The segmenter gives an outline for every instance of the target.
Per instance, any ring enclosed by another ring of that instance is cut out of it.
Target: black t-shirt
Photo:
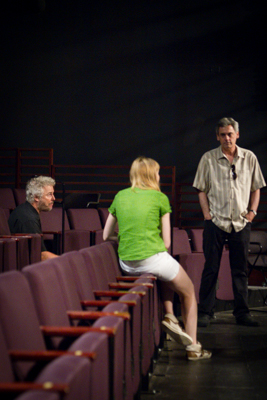
[[[39,213],[37,211],[30,203],[26,201],[26,202],[20,205],[11,213],[8,221],[11,233],[35,233],[42,234],[41,224],[40,219]],[[45,251],[47,250],[44,243],[43,238],[41,240],[42,244],[41,245],[41,251]]]

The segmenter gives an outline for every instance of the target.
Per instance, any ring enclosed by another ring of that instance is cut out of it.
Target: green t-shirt
[[[119,229],[119,236],[118,234],[119,246],[118,252],[121,260],[129,261],[145,259],[155,254],[166,250],[161,234],[161,217],[167,213],[171,213],[171,209],[168,197],[161,192],[154,190],[147,190],[136,188],[127,188],[117,193],[112,204],[109,209],[110,213],[117,218]]]

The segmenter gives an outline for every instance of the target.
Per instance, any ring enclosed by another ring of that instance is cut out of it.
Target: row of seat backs
[[[47,349],[39,326],[39,322],[30,288],[26,278],[21,272],[13,271],[0,275],[0,289],[1,303],[4,307],[1,310],[0,335],[0,354],[1,358],[0,369],[0,389],[2,383],[20,381],[48,382],[47,381],[58,383],[63,382],[70,384],[71,394],[67,399],[77,400],[77,398],[86,400],[90,398],[103,399],[108,400],[109,396],[107,367],[108,363],[108,339],[105,333],[100,333],[89,332],[77,339],[68,349],[69,352],[82,351],[88,353],[96,353],[97,355],[94,365],[94,374],[90,370],[92,366],[89,358],[74,357],[69,355],[51,362],[44,370],[40,370],[41,365],[33,361],[29,362],[21,361],[11,363],[11,360],[8,353],[16,350],[34,352],[45,352]],[[18,399],[50,399],[50,395],[48,397],[43,393],[37,391],[30,394],[23,395]],[[100,376],[99,388],[92,389],[93,382],[97,382]],[[100,393],[102,397],[91,396],[92,390]],[[63,397],[53,394],[52,399],[60,399]],[[64,371],[67,372],[70,381],[66,381]],[[74,378],[78,384],[78,388],[72,380]]]
[[[8,213],[13,210],[19,205],[25,202],[26,200],[26,194],[25,189],[15,188],[0,188],[0,208],[5,209],[7,213]],[[95,219],[96,228],[94,229],[99,229],[103,228],[108,214],[108,212],[107,208],[99,208],[99,210],[100,226],[97,219]],[[93,216],[96,213],[92,213]],[[72,225],[71,227],[74,229]],[[97,220],[97,225],[96,223]]]
[[[65,215],[65,222],[66,238],[65,251],[77,250],[83,247],[91,246],[91,244],[99,244],[103,242],[102,233],[103,224],[107,217],[108,213],[108,209],[69,209]],[[199,293],[202,271],[204,267],[204,259],[202,247],[202,241],[203,229],[194,229],[190,230],[189,235],[184,229],[173,228],[173,255],[178,256],[182,264],[195,285],[195,291],[197,300],[199,300]],[[232,288],[230,283],[231,279],[228,255],[223,253],[221,268],[219,274],[219,285],[217,295],[220,298],[229,300],[233,298]],[[60,232],[62,228],[62,209],[58,208],[54,208],[51,212],[45,212],[41,213],[41,220],[43,232]],[[76,233],[75,239],[72,234],[68,233],[69,230],[94,231],[95,235],[94,242],[92,243],[88,235],[85,237],[83,232]],[[44,234],[44,240],[52,240],[53,234]],[[102,224],[100,217],[102,214]],[[225,280],[226,285],[222,284]],[[78,234],[79,238],[76,237]]]
[[[24,189],[8,188],[0,188],[0,208],[11,210],[15,209],[18,205],[26,201],[26,194]]]
[[[49,300],[44,297],[41,301],[43,305],[39,304],[37,315],[35,305],[38,298],[38,290],[36,287],[34,295],[31,291],[30,284],[26,278],[25,274],[15,271],[10,273],[4,274],[0,277],[0,286],[1,304],[6,305],[1,311],[1,324],[4,330],[5,336],[7,343],[8,349],[14,349],[38,351],[45,351],[47,347],[40,330],[39,324],[51,321],[53,326],[64,327],[70,326],[68,320],[65,307],[61,305],[65,302],[60,289],[57,285],[57,291],[49,296],[53,298],[57,297],[57,304],[54,303],[54,308],[49,315],[51,300],[50,297],[48,306],[43,303]],[[96,351],[96,358],[94,361],[94,373],[91,379],[91,385],[93,386],[94,396],[88,395],[88,398],[106,400],[113,398],[109,396],[109,350],[108,338],[103,328],[103,333],[98,330],[97,334],[97,338],[88,342],[82,337],[77,341],[72,344],[59,340],[53,341],[55,348],[59,348],[55,345],[60,343],[59,349],[73,351],[84,351],[88,352],[92,350]],[[123,349],[123,330],[122,323],[116,318],[116,325],[109,316],[104,319],[99,319],[92,325],[95,327],[101,326],[105,327],[112,326],[119,332],[115,340],[117,349],[116,356],[120,358],[117,354],[121,346]],[[21,380],[31,380],[34,374],[36,368],[34,363],[19,362],[15,364],[15,372],[17,377]],[[43,293],[47,292],[48,275],[44,274],[43,280],[38,269],[35,271],[29,271],[27,276],[40,283],[38,278],[42,279],[44,287]],[[6,378],[1,367],[0,381]],[[39,314],[39,310],[46,310],[46,315]],[[122,383],[122,377],[123,365],[120,368],[120,377]],[[48,267],[48,274],[54,271]],[[54,273],[54,284],[57,281]],[[90,332],[91,336],[96,334],[94,332]],[[122,385],[118,381],[118,388]],[[106,357],[101,357],[102,353]],[[41,284],[38,288],[42,288]],[[83,395],[82,398],[87,399]]]
[[[78,250],[78,249],[103,242],[103,228],[108,215],[108,209],[104,208],[94,209],[96,208],[74,209],[70,209],[64,212],[64,218],[62,208],[55,207],[49,212],[41,212],[40,215],[44,241],[48,241],[49,250],[58,254],[61,254],[62,243],[61,245],[62,238],[59,236],[64,228],[64,232],[72,230],[79,230],[80,232],[66,234],[66,242],[64,251]],[[9,227],[7,222],[10,212],[15,206],[15,193],[17,197],[17,205],[18,205],[25,201],[25,189],[7,189],[0,188],[0,209],[2,209],[0,216],[0,234],[9,235],[10,233]],[[57,240],[54,240],[56,235],[58,235]],[[6,214],[6,218],[4,218],[4,213]]]
[[[118,266],[118,262],[114,246],[110,243],[105,243],[102,245],[96,246],[77,252],[67,253],[58,258],[26,267],[22,273],[8,273],[0,276],[0,286],[1,304],[7,303],[5,307],[1,308],[1,323],[6,323],[10,328],[7,335],[12,343],[16,343],[16,348],[22,346],[26,341],[31,348],[39,347],[44,348],[44,343],[40,336],[38,324],[34,323],[34,315],[37,311],[40,323],[44,325],[50,324],[55,325],[70,325],[66,316],[66,304],[70,309],[80,308],[79,300],[74,301],[75,296],[71,296],[70,288],[66,287],[73,285],[74,280],[73,275],[67,279],[67,269],[78,272],[73,265],[79,266],[80,272],[83,265],[86,270],[85,261],[82,263],[82,259],[89,261],[88,257],[91,258],[91,265],[95,266],[94,273],[98,273],[98,277],[94,280],[92,275],[86,277],[90,279],[84,279],[85,275],[80,275],[83,288],[87,287],[87,296],[90,296],[90,291],[94,287],[105,289],[107,286],[107,280],[119,273]],[[31,303],[29,298],[30,294],[25,288],[30,285],[35,301]],[[153,314],[151,310],[147,310],[143,322],[149,320]],[[133,329],[135,340],[138,336],[138,331],[134,325]],[[148,336],[146,333],[143,338],[146,342],[146,348],[148,343]],[[140,298],[135,292],[137,287],[130,295]],[[109,276],[106,267],[107,261],[109,266]],[[119,339],[119,346],[122,347],[122,339]],[[64,268],[64,274],[59,276],[60,271],[63,272],[62,268]],[[154,347],[150,353],[150,357],[153,353]],[[139,346],[137,346],[137,353],[139,353]],[[12,276],[14,281],[9,282]],[[67,292],[64,294],[63,286]],[[13,313],[13,321],[10,319]],[[146,290],[142,286],[141,290]],[[52,341],[56,345],[57,341]],[[22,330],[23,323],[25,326]],[[93,285],[90,290],[91,283]],[[104,379],[102,375],[100,379]],[[61,282],[60,287],[58,282]]]
[[[67,251],[77,250],[95,244],[103,243],[103,229],[108,213],[108,208],[95,209],[91,208],[83,209],[71,209],[64,213],[64,223],[63,220],[63,209],[54,207],[51,212],[41,212],[40,216],[43,233],[43,237],[49,251],[55,252],[57,254],[61,254],[62,250]],[[10,235],[10,230],[8,224],[8,218],[12,210],[18,205],[24,202],[26,197],[24,189],[20,189],[0,188],[0,235]],[[11,268],[9,263],[5,262],[5,266],[2,266],[2,270],[9,270],[14,268],[14,261]],[[64,246],[62,243],[62,228],[64,228],[65,235],[64,238]],[[29,264],[31,260],[21,262],[23,266]],[[6,249],[7,257],[9,254]],[[11,245],[5,245],[6,248]]]
[[[24,393],[17,396],[15,400],[60,400],[63,396],[69,400],[76,400],[77,398],[87,400],[90,398],[90,377],[92,361],[88,358],[82,357],[76,357],[73,355],[63,355],[50,362],[41,372],[34,381],[28,382],[23,381],[18,382],[15,375],[12,364],[8,346],[1,325],[0,326],[0,356],[1,360],[0,367],[0,395],[2,400],[14,399],[15,393]],[[44,389],[48,382],[53,383],[54,389],[51,391]],[[69,392],[68,396],[64,395]],[[11,397],[11,392],[14,395]]]
[[[8,223],[8,216],[4,209],[0,209],[0,251],[2,255],[0,258],[0,272],[8,271],[10,270],[17,269],[21,270],[25,266],[31,263],[37,262],[41,260],[41,236],[37,234],[23,235],[25,236],[17,235],[11,235]]]

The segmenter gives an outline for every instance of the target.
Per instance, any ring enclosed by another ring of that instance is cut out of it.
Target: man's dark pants
[[[247,223],[245,227],[240,231],[236,233],[233,228],[231,233],[227,233],[219,228],[210,220],[205,221],[203,236],[203,249],[205,257],[205,265],[203,270],[200,290],[199,295],[200,302],[199,307],[199,315],[204,314],[213,315],[215,304],[216,287],[223,247],[226,239],[228,240],[230,264],[232,277],[232,281],[235,304],[233,314],[237,318],[249,313],[248,304],[248,291],[247,268],[247,262],[248,248],[250,237],[251,223]]]

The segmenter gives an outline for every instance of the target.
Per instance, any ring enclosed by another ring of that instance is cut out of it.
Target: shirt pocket
[[[246,169],[238,171],[237,175],[237,179],[239,180],[242,185],[244,185],[250,189],[251,183],[251,171],[249,169]]]

